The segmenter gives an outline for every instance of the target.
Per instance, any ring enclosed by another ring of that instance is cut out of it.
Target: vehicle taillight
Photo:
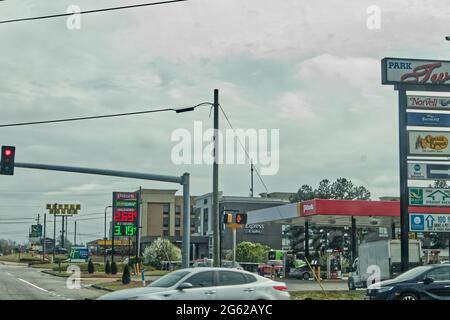
[[[287,286],[273,286],[274,289],[279,291],[283,291],[288,289]]]

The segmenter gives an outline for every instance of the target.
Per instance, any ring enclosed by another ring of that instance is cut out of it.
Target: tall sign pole
[[[43,260],[45,260],[46,248],[46,214],[44,214],[44,230],[43,235],[44,233],[43,242]]]
[[[407,173],[408,175],[407,158],[408,149],[407,142],[408,134],[406,126],[406,119],[407,115],[406,110],[406,91],[403,86],[399,85],[395,87],[398,92],[399,98],[399,159],[400,191],[400,218],[401,262],[401,272],[408,270],[409,258],[409,224],[408,201],[408,192]]]
[[[219,219],[220,221],[219,215],[218,192],[218,183],[219,175],[218,171],[219,151],[219,138],[218,134],[219,126],[219,92],[217,88],[214,91],[214,150],[213,175],[213,188],[212,211],[213,233],[213,267],[220,267],[220,258]]]

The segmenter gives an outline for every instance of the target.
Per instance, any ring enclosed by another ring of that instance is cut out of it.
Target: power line
[[[7,127],[20,126],[42,124],[77,121],[86,120],[90,120],[94,119],[107,118],[127,116],[152,113],[171,111],[174,111],[178,113],[186,110],[192,110],[200,106],[207,105],[211,105],[211,103],[205,102],[186,108],[169,108],[150,110],[134,112],[123,113],[113,114],[94,116],[80,117],[49,120],[30,122],[19,123],[5,124],[0,124],[0,128]]]
[[[132,5],[116,7],[105,8],[78,12],[74,13],[70,13],[58,14],[42,16],[16,19],[0,21],[0,24],[4,24],[9,23],[36,20],[53,18],[83,14],[96,13],[101,12],[126,9],[141,7],[159,5],[180,2],[189,1],[187,0],[172,0],[170,1],[164,1],[149,3]]]
[[[224,116],[233,132],[237,138],[238,141],[241,147],[244,151],[248,159],[248,160],[252,160],[248,152],[245,147],[242,143],[238,135],[236,134],[236,130],[235,130],[226,114],[221,105],[219,103],[219,106]],[[269,191],[267,187],[257,169],[255,165],[253,167],[265,189],[268,194],[269,192]]]

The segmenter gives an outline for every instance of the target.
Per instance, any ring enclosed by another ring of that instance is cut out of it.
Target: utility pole
[[[68,216],[66,216],[65,219],[65,238],[66,240],[70,239],[68,237]]]
[[[139,189],[138,197],[137,198],[138,203],[137,209],[138,207],[137,215],[137,219],[136,238],[136,263],[137,263],[140,256],[141,236],[142,236],[141,231],[142,226],[141,225],[142,217],[141,219],[142,211],[143,211],[141,207],[142,205],[142,186],[140,186]]]
[[[219,90],[215,88],[214,93],[214,151],[213,174],[213,192],[212,211],[213,233],[213,267],[220,267],[220,246],[219,231],[219,215],[218,192],[218,181],[219,175],[218,171],[219,149],[219,138],[218,134],[219,126]]]
[[[56,213],[52,214],[54,215],[54,224],[53,222],[54,227],[54,231],[53,236],[54,234],[53,241],[53,257],[52,262],[54,261],[55,257],[56,241]]]
[[[72,245],[76,246],[76,240],[77,226],[77,221],[74,221],[74,244]]]
[[[251,181],[250,196],[253,197],[254,188],[253,181],[253,170],[254,172],[253,165],[253,161],[251,158]]]
[[[42,246],[43,244],[43,260],[45,260],[46,248],[46,214],[44,214],[44,228],[43,232],[44,236],[44,240]]]
[[[64,248],[64,236],[65,228],[64,230],[65,225],[64,220],[64,216],[60,217],[62,218],[62,223],[61,238],[61,248]]]

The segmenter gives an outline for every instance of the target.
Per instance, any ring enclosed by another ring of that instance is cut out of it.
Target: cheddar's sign
[[[382,84],[408,84],[431,85],[446,85],[450,86],[450,61],[425,60],[415,59],[391,58],[384,58],[382,61]]]

